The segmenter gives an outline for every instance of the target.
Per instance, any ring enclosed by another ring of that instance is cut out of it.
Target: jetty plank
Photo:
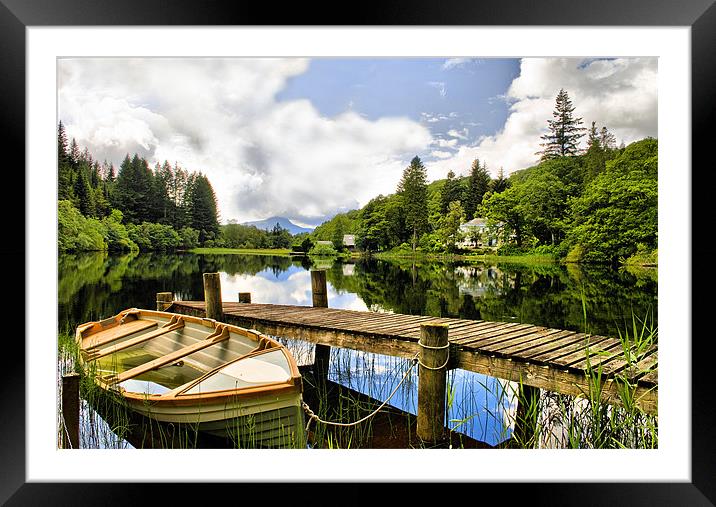
[[[603,395],[608,402],[619,403],[614,375],[628,366],[620,354],[620,341],[613,338],[514,322],[498,322],[452,318],[289,305],[280,305],[224,302],[223,312],[226,323],[256,329],[270,335],[288,337],[323,345],[347,348],[412,359],[418,353],[421,324],[432,323],[448,325],[448,342],[456,348],[450,366],[484,374],[566,394],[579,395],[590,387],[584,371],[587,359],[585,348],[589,347],[589,360],[593,366],[601,364],[603,369]],[[657,354],[655,346],[654,351],[643,358],[639,366],[644,368],[635,376],[640,406],[649,413],[657,413]],[[204,303],[200,301],[174,301],[170,311],[199,316],[204,315]]]

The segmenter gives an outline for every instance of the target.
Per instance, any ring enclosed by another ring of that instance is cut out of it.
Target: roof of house
[[[461,227],[483,227],[487,225],[487,219],[478,217],[471,220],[463,224],[461,224]]]
[[[347,246],[355,246],[355,235],[344,235],[343,238],[343,244]]]

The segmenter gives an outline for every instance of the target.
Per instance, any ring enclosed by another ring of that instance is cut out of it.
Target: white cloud
[[[444,70],[448,70],[452,68],[462,66],[470,61],[470,58],[450,58],[444,62],[442,67]]]
[[[504,97],[511,104],[508,117],[503,128],[493,135],[470,140],[468,144],[461,145],[453,157],[435,162],[432,174],[443,174],[448,166],[463,174],[468,173],[471,162],[476,158],[486,162],[494,177],[502,166],[506,174],[536,164],[539,158],[535,153],[540,149],[540,137],[546,130],[547,120],[551,119],[557,93],[562,87],[567,91],[575,108],[575,116],[583,118],[585,128],[595,121],[598,128],[605,126],[615,134],[618,143],[624,140],[625,144],[650,136],[657,137],[657,58],[645,58],[601,60],[528,58],[521,60],[521,73],[512,83]],[[451,131],[450,135],[466,140],[455,132]]]
[[[452,154],[451,152],[445,151],[436,150],[431,152],[431,156],[438,158],[449,158],[453,155]]]
[[[393,192],[405,167],[413,155],[431,146],[432,138],[427,128],[406,118],[383,118],[372,122],[351,110],[332,118],[323,117],[306,99],[279,103],[274,98],[290,78],[306,71],[310,62],[302,59],[68,59],[59,61],[59,112],[70,136],[101,160],[106,158],[117,163],[127,154],[137,152],[152,164],[166,160],[192,171],[202,171],[208,176],[217,195],[222,218],[243,221],[284,214],[311,225],[337,211],[358,207],[379,193]]]
[[[455,148],[459,140],[454,138],[449,140],[440,139],[436,139],[434,142],[435,145],[442,148]]]
[[[447,132],[448,135],[452,137],[457,138],[464,140],[467,140],[469,132],[467,128],[464,128],[460,130],[452,129]]]
[[[447,87],[445,82],[439,81],[431,81],[427,83],[428,85],[437,89],[441,97],[445,97],[447,94]]]

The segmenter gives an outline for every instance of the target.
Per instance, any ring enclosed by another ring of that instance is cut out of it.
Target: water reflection
[[[109,255],[105,253],[61,255],[59,259],[58,308],[60,330],[73,330],[79,323],[105,318],[129,307],[154,308],[156,292],[172,291],[179,300],[203,300],[203,272],[220,272],[223,301],[238,301],[238,292],[251,292],[253,302],[311,306],[310,268],[327,269],[329,307],[338,308],[527,323],[557,328],[616,336],[633,315],[642,318],[651,314],[656,320],[657,282],[655,271],[619,271],[607,269],[551,266],[533,267],[455,263],[397,263],[371,259],[345,263],[322,262],[318,267],[308,259],[270,256],[170,254]],[[490,444],[496,444],[508,437],[515,408],[511,383],[475,373],[457,370],[450,373],[449,427]],[[355,351],[333,348],[329,379],[381,401],[395,389],[408,367],[407,360]],[[416,414],[417,377],[414,371],[391,401],[391,405],[411,414]],[[312,345],[288,339],[299,364],[312,364]]]

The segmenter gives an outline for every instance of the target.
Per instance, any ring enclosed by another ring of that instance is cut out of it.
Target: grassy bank
[[[222,255],[241,254],[260,255],[283,256],[289,256],[290,250],[288,249],[243,249],[221,248],[196,248],[189,250],[190,253],[201,254],[213,254]]]
[[[458,254],[415,252],[391,251],[374,254],[374,257],[384,260],[402,260],[411,259],[421,261],[439,261],[444,262],[461,261],[485,263],[511,263],[533,265],[555,264],[558,262],[553,256],[541,254],[524,255],[508,256],[480,254]]]

